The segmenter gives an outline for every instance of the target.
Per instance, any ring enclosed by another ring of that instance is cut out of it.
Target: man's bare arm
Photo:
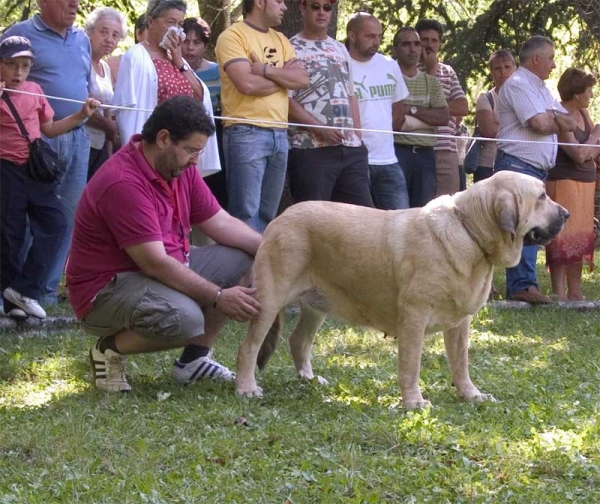
[[[239,321],[245,321],[255,317],[260,311],[260,304],[253,296],[256,289],[239,286],[223,289],[199,275],[166,253],[163,242],[162,241],[148,242],[126,248],[127,253],[144,274],[188,296],[196,301],[202,306],[210,307],[215,306],[227,316]],[[220,290],[221,294],[217,295]]]
[[[319,128],[319,126],[323,126],[325,125],[316,119],[308,112],[293,98],[289,98],[289,110],[288,117],[290,122],[315,126],[317,126],[308,130],[320,138],[325,142],[332,144],[339,144],[344,140],[344,135],[342,131],[330,128]]]
[[[537,114],[528,120],[528,125],[536,132],[543,135],[555,134],[561,132],[572,132],[575,128],[575,122],[571,116],[557,111],[552,110]]]
[[[266,78],[289,90],[298,90],[307,88],[309,85],[309,80],[308,73],[305,68],[303,63],[297,59],[293,59],[286,62],[283,68],[274,67],[260,62],[254,53],[251,53],[251,61],[252,74],[261,74]]]
[[[399,101],[392,104],[392,129],[395,131],[401,131],[404,123],[404,117],[403,102]]]
[[[217,214],[197,226],[204,234],[219,244],[241,249],[254,257],[262,239],[261,234],[252,229],[248,225],[221,209]]]
[[[447,125],[449,120],[449,111],[448,107],[435,107],[437,108],[420,107],[416,106],[416,110],[415,117],[430,126],[440,126]],[[408,114],[412,105],[404,105],[404,113]]]
[[[468,103],[466,98],[462,98],[455,100],[447,100],[448,105],[449,109],[449,115],[452,116],[464,117],[469,114]]]
[[[275,93],[281,89],[279,85],[273,81],[261,75],[253,75],[250,62],[246,60],[240,60],[228,64],[224,67],[225,71],[233,83],[240,93],[253,96],[268,96]]]

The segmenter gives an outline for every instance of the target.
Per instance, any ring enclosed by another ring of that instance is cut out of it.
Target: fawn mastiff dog
[[[565,209],[547,197],[543,183],[532,177],[513,172],[500,172],[462,192],[437,198],[424,207],[406,210],[386,211],[332,202],[306,202],[293,205],[267,227],[253,267],[254,283],[263,311],[250,324],[247,336],[240,347],[237,359],[236,391],[239,395],[260,397],[263,393],[255,379],[255,366],[263,367],[274,350],[281,328],[280,313],[288,303],[298,300],[300,305],[299,321],[289,339],[291,353],[299,378],[309,380],[314,378],[311,362],[311,348],[315,335],[329,311],[354,324],[372,327],[398,339],[398,379],[405,408],[412,409],[427,406],[418,385],[424,334],[442,330],[453,383],[460,398],[473,402],[494,401],[492,395],[480,392],[470,379],[468,368],[468,345],[471,316],[484,305],[490,291],[493,267],[513,267],[520,261],[522,245],[545,244],[561,231],[569,214]]]

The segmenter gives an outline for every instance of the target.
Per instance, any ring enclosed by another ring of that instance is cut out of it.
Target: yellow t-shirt
[[[241,20],[222,32],[218,38],[216,46],[216,53],[221,79],[221,96],[223,116],[245,118],[253,121],[225,121],[225,126],[243,123],[269,128],[286,128],[286,125],[277,125],[255,121],[262,120],[288,122],[288,90],[282,87],[276,92],[267,96],[253,96],[244,94],[239,91],[229,77],[225,69],[228,64],[242,60],[251,61],[250,56],[251,52],[255,53],[261,61],[275,67],[282,68],[286,62],[296,58],[294,50],[288,39],[282,34],[272,29],[263,31]]]

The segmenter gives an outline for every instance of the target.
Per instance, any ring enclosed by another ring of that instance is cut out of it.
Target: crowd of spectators
[[[85,187],[104,171],[118,172],[118,162],[129,164],[138,151],[155,155],[148,163],[159,173],[167,169],[167,206],[178,202],[176,179],[187,165],[195,165],[203,181],[190,180],[189,187],[204,194],[204,187],[215,196],[206,203],[212,214],[219,208],[261,234],[278,212],[287,172],[293,201],[329,200],[391,210],[422,206],[437,196],[460,191],[462,173],[455,140],[459,126],[470,113],[466,97],[453,68],[438,57],[445,30],[437,20],[423,18],[413,27],[403,27],[394,35],[391,56],[380,53],[383,25],[373,14],[356,12],[347,23],[345,45],[327,35],[336,0],[301,0],[302,30],[290,39],[276,30],[287,10],[284,1],[242,0],[244,18],[213,39],[210,26],[201,18],[187,18],[185,0],[150,0],[134,26],[135,43],[118,57],[112,54],[129,33],[125,15],[110,7],[97,7],[86,19],[84,29],[76,28],[77,0],[39,0],[40,13],[7,29],[1,38],[0,175],[2,180],[1,285],[5,313],[15,317],[46,317],[44,306],[52,305],[71,286],[61,284],[71,245],[76,210]],[[572,213],[565,231],[545,250],[554,293],[560,299],[583,300],[580,280],[583,263],[593,266],[593,202],[600,130],[588,113],[595,77],[572,67],[560,77],[557,101],[545,82],[555,67],[553,41],[535,35],[520,48],[517,62],[511,51],[500,48],[488,58],[492,88],[480,95],[474,111],[480,133],[491,140],[484,145],[474,177],[474,184],[500,170],[519,171],[546,181],[548,193]],[[507,271],[507,298],[541,304],[554,301],[539,291],[536,275],[537,247],[524,247],[521,263]],[[56,154],[63,173],[59,181],[35,181],[29,173],[29,143],[42,136]],[[191,123],[199,137],[179,133],[176,125],[164,124],[167,136],[147,125],[164,103],[167,118],[187,104],[189,110],[201,110],[202,124]],[[108,390],[129,390],[122,371],[124,359],[113,358],[116,381],[102,382],[107,350],[119,356],[114,338],[93,347],[96,384]],[[161,224],[185,233],[180,245],[190,247],[180,206],[167,210],[154,202]],[[91,308],[82,308],[82,299],[71,292],[71,302],[91,332],[99,337],[125,330],[116,324],[102,330],[84,318]],[[121,244],[130,256],[121,263],[126,270],[148,272],[146,255],[130,251],[127,239]],[[86,195],[88,213],[93,214],[109,181],[105,173]],[[205,364],[210,347],[205,341],[200,352],[188,345],[178,365],[181,369],[200,358]],[[85,232],[80,228],[74,279],[85,277]],[[129,229],[120,231],[141,241],[161,238]],[[248,240],[242,249],[252,254],[257,236],[243,228]],[[226,236],[200,220],[199,226],[215,237]],[[22,136],[13,107],[26,125],[28,137]],[[213,43],[217,61],[206,60],[205,51]],[[165,155],[180,156],[186,143],[183,167]],[[85,291],[90,304],[103,286],[94,284],[95,292]],[[112,282],[109,270],[92,275]],[[164,281],[177,291],[189,293],[187,288]],[[237,273],[227,285],[239,284],[242,273]],[[219,367],[217,374],[230,378],[229,371]],[[130,351],[147,351],[141,342]],[[176,97],[187,97],[187,101],[172,105]],[[215,308],[225,286],[216,291]],[[110,225],[103,236],[110,241]],[[181,262],[190,261],[187,249]],[[173,223],[162,222],[167,214]]]

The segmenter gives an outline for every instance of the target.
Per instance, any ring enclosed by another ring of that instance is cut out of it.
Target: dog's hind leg
[[[255,377],[255,369],[259,352],[268,332],[278,320],[278,307],[274,307],[270,310],[263,305],[263,309],[258,317],[250,323],[248,334],[241,344],[238,352],[237,361],[236,384],[235,386],[237,394],[249,397],[262,397],[263,393],[262,389],[257,385]]]
[[[452,381],[456,388],[459,397],[469,402],[481,402],[488,401],[495,402],[494,398],[491,394],[487,394],[480,392],[470,379],[468,367],[468,345],[471,317],[466,317],[459,326],[451,329],[446,329],[443,331],[445,347],[452,376]]]
[[[289,339],[290,349],[298,377],[303,380],[311,380],[315,377],[313,373],[311,361],[312,355],[312,346],[315,336],[325,319],[327,314],[327,304],[324,298],[314,291],[311,291],[302,295],[300,302],[300,314],[298,322],[294,330]],[[317,375],[317,379],[320,384],[327,384],[327,380]]]

